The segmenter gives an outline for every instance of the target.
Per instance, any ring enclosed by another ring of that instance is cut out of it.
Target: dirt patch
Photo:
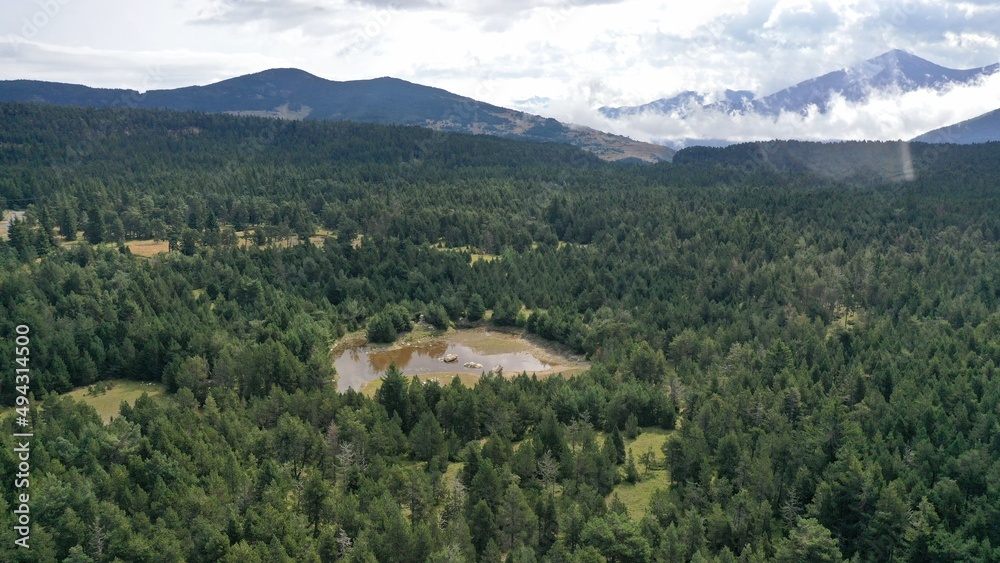
[[[576,354],[566,347],[557,343],[546,340],[522,331],[507,332],[497,330],[491,327],[479,327],[474,329],[454,331],[451,337],[452,341],[472,347],[487,353],[508,353],[526,351],[535,357],[554,366],[548,372],[560,367],[589,369],[590,364],[586,361],[584,356]]]

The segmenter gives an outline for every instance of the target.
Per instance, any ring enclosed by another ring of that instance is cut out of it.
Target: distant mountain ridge
[[[0,81],[0,101],[18,101],[89,107],[109,107],[118,106],[253,115],[292,119],[326,119],[422,126],[437,130],[491,135],[528,140],[567,143],[583,148],[607,160],[635,159],[649,162],[669,160],[674,152],[671,148],[638,141],[584,127],[567,125],[554,120],[485,103],[440,89],[389,77],[343,82],[327,80],[298,69],[269,69],[207,85],[141,92],[133,90],[92,88],[80,85],[24,80]]]
[[[927,132],[911,140],[917,142],[967,144],[991,142],[1000,142],[1000,108],[974,118]]]
[[[904,93],[926,88],[939,90],[953,86],[967,84],[1000,71],[1000,63],[978,68],[959,70],[946,68],[901,50],[896,49],[870,59],[858,65],[828,73],[819,77],[802,82],[755,101],[754,112],[776,115],[782,111],[805,112],[810,106],[815,106],[821,111],[826,111],[835,95],[842,96],[847,102],[864,102],[875,92],[895,92]]]
[[[1000,62],[979,68],[959,70],[946,68],[902,50],[895,49],[851,67],[838,70],[807,80],[760,98],[755,98],[753,92],[727,90],[720,100],[705,104],[708,94],[690,91],[637,106],[603,107],[598,110],[605,116],[613,119],[645,113],[657,113],[682,118],[692,102],[701,108],[736,114],[755,114],[776,116],[783,112],[805,113],[814,107],[821,112],[827,111],[835,98],[839,96],[849,102],[865,102],[874,92],[905,93],[923,88],[944,89],[957,85],[968,84],[999,71]]]

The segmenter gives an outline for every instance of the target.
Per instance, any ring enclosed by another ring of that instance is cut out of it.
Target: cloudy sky
[[[862,106],[843,105],[827,115],[733,122],[702,114],[684,123],[647,118],[613,123],[598,115],[596,107],[639,104],[691,89],[712,94],[728,88],[751,90],[762,96],[805,79],[857,63],[897,47],[950,68],[970,68],[1000,62],[1000,7],[993,1],[898,0],[893,2],[784,0],[717,1],[567,0],[168,0],[5,0],[0,19],[0,79],[26,78],[145,90],[208,83],[273,67],[297,67],[328,79],[344,80],[391,76],[445,89],[499,105],[524,108],[568,122],[585,124],[647,140],[686,137],[904,138],[1000,107],[1000,76],[974,88],[959,88],[944,95],[918,91],[901,99],[876,99]]]

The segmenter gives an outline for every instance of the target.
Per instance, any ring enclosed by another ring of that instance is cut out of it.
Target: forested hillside
[[[346,120],[368,123],[421,126],[440,131],[496,136],[515,139],[564,143],[583,148],[607,160],[636,159],[648,162],[668,161],[675,151],[664,146],[635,140],[582,126],[561,123],[553,119],[492,105],[443,90],[389,77],[338,82],[324,79],[297,69],[286,68],[268,70],[225,80],[205,86],[190,86],[172,89],[151,89],[141,93],[135,90],[90,88],[82,85],[26,80],[0,80],[0,102],[27,102],[98,108],[123,107],[203,112],[313,120]]]
[[[794,155],[830,152],[838,167],[865,146],[799,145],[776,162],[758,158],[774,146],[679,153],[675,164],[608,164],[572,147],[430,132],[426,129],[118,109],[94,110],[0,103],[0,207],[27,212],[0,243],[0,402],[14,406],[15,326],[31,326],[31,548],[15,548],[13,478],[0,486],[0,559],[7,561],[517,561],[953,561],[1000,560],[1000,145],[914,147],[905,175],[835,174],[795,163]],[[421,383],[390,369],[374,396],[337,391],[328,351],[338,338],[381,316],[406,327],[422,314],[460,324],[480,315],[491,308],[491,321],[565,344],[592,359],[592,369],[573,378],[486,374],[477,385]],[[165,383],[170,395],[140,399],[106,426],[94,410],[59,394],[112,377]],[[14,417],[5,415],[0,474],[17,474]],[[170,251],[146,257],[129,249],[136,240],[165,240]]]

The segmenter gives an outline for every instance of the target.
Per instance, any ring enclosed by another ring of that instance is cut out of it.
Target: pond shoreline
[[[351,333],[338,340],[331,350],[331,362],[342,364],[338,369],[338,387],[342,392],[351,387],[366,393],[373,393],[387,364],[373,373],[371,365],[376,365],[375,355],[384,363],[386,355],[404,358],[400,369],[408,376],[418,376],[423,380],[434,380],[447,385],[456,375],[466,385],[474,385],[483,373],[493,370],[497,363],[489,363],[492,357],[506,358],[514,364],[505,366],[504,376],[514,376],[524,372],[543,378],[558,373],[573,375],[589,369],[590,365],[582,355],[574,353],[565,346],[528,334],[522,329],[508,329],[482,325],[471,328],[462,328],[439,331],[425,324],[419,324],[392,344],[368,344],[364,332]],[[455,363],[429,363],[429,357],[438,362],[445,350],[465,351]],[[482,368],[468,368],[463,365],[468,360],[482,364]],[[407,362],[412,358],[419,365],[409,370]],[[342,368],[346,365],[352,371],[348,374]],[[352,358],[342,359],[347,353],[353,354]],[[372,364],[362,366],[363,361]]]

